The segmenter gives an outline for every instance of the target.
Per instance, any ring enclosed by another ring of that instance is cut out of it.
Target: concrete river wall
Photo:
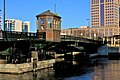
[[[120,46],[111,46],[105,45],[100,47],[99,46],[98,53],[100,55],[107,55],[108,56],[110,54],[116,54],[120,53]]]
[[[35,70],[37,70],[45,68],[52,67],[53,65],[54,62],[55,64],[55,59],[50,59],[52,60],[37,61],[36,63],[36,67],[34,67],[34,62],[29,63],[17,64],[0,64],[0,73],[11,73],[16,74],[23,73]]]

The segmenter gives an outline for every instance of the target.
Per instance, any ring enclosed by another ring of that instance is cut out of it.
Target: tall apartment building
[[[73,34],[74,36],[78,36],[76,35],[80,36],[92,38],[97,37],[110,37],[114,35],[120,35],[120,0],[90,0],[90,2],[91,8],[90,6],[91,12],[90,11],[91,17],[91,27],[89,28],[85,27],[87,28],[83,27],[74,29],[75,28],[66,29],[61,31],[61,33],[66,33],[68,35]]]
[[[103,34],[105,36],[119,35],[120,33],[119,29],[120,25],[120,18],[119,20],[120,16],[120,12],[119,14],[120,10],[120,1],[118,0],[91,0],[91,27],[95,28],[99,28],[97,29],[99,33]]]
[[[6,19],[5,22],[5,27],[6,31],[12,31],[25,32],[30,32],[30,21],[28,21],[22,22],[21,20],[11,19]]]
[[[119,27],[119,7],[120,9],[119,4],[119,0],[91,0],[91,26],[94,27]]]

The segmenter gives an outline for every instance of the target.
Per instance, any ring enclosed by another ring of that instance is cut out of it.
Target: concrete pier
[[[16,64],[0,64],[0,73],[5,73],[18,74],[27,72],[32,71],[33,71],[34,67],[33,69],[33,63],[31,62],[32,63],[28,63]],[[36,65],[37,63],[36,70],[37,70],[46,68],[54,66],[53,65],[54,62],[55,64],[55,59],[50,59],[52,60],[37,61]]]

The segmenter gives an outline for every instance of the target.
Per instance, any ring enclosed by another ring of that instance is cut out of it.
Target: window
[[[44,18],[40,18],[40,23],[43,24],[45,23],[45,19]]]
[[[28,32],[28,25],[24,24],[26,25],[23,25],[23,32]]]
[[[54,28],[56,28],[56,20],[54,20]]]
[[[100,11],[100,18],[101,22],[100,25],[103,26],[104,26],[104,4],[101,4],[100,7],[101,8]]]
[[[9,31],[12,31],[12,23],[10,23],[9,26]]]
[[[104,3],[104,0],[100,0],[101,3]]]
[[[52,18],[48,18],[48,28],[52,28]]]

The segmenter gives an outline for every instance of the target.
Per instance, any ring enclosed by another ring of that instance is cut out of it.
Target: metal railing
[[[16,40],[24,40],[37,39],[43,39],[44,41],[45,37],[44,38],[45,34],[43,33],[35,33],[27,32],[23,32],[9,31],[2,31],[1,35],[2,33],[2,36],[0,36],[2,40],[3,39]]]
[[[61,35],[61,41],[74,41],[81,42],[90,43],[94,43],[99,44],[97,43],[101,41],[89,39],[81,37],[77,37],[65,35]]]
[[[0,34],[0,39],[14,40],[38,40],[36,39],[42,40],[46,40],[46,33],[44,32],[30,33],[32,32],[23,32],[9,31],[1,31]],[[98,44],[99,41],[98,40],[94,40],[81,37],[77,37],[65,35],[61,35],[61,37],[60,35],[61,41],[74,41],[87,43],[91,43]]]

